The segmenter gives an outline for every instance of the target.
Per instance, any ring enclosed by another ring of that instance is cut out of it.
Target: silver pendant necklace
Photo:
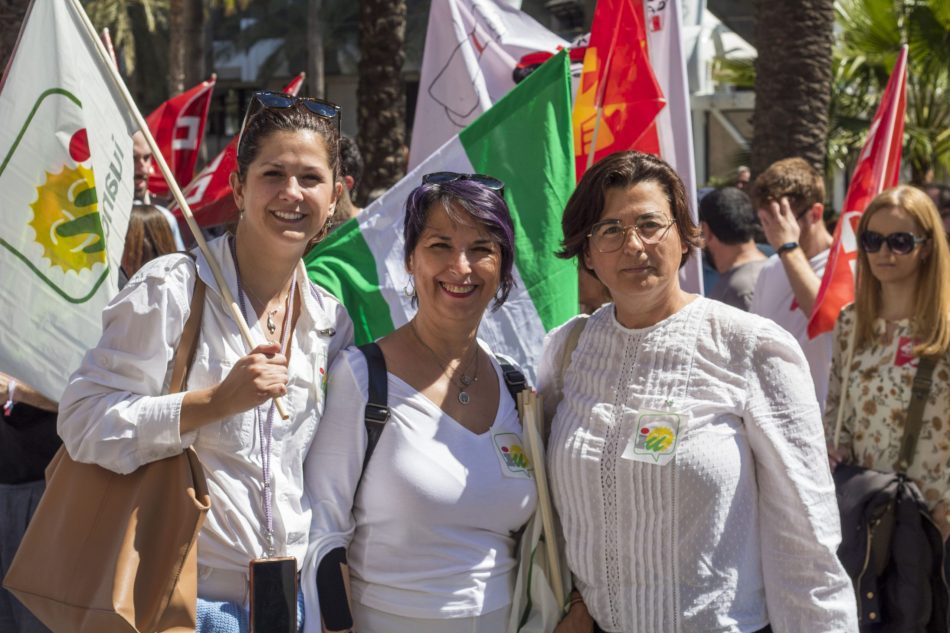
[[[473,365],[475,369],[471,377],[464,372],[462,372],[457,381],[457,386],[459,390],[457,398],[459,403],[463,405],[468,405],[471,401],[471,396],[467,393],[466,388],[477,382],[478,376],[478,353],[479,351],[477,341],[475,345]],[[453,377],[449,374],[447,366],[430,346],[425,343],[418,334],[415,328],[413,321],[410,321],[409,326],[416,340],[431,354],[443,371],[444,375],[449,377],[450,382],[454,382]]]

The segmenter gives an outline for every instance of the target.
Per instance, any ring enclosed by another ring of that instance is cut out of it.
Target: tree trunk
[[[310,96],[325,98],[325,84],[323,27],[320,21],[320,14],[322,7],[322,0],[308,0],[307,21],[307,75],[310,86]]]
[[[755,43],[758,53],[756,64],[754,126],[751,156],[751,167],[754,174],[760,173],[777,160],[797,156],[803,158],[823,174],[825,170],[826,142],[828,133],[832,78],[832,55],[834,16],[833,0],[755,0]]]
[[[0,0],[0,65],[5,68],[13,51],[23,19],[29,4],[29,0]]]
[[[205,28],[204,0],[184,0],[184,17],[185,85],[189,88],[208,78],[208,73],[205,66],[204,33]]]
[[[184,6],[184,0],[170,0],[168,12],[169,46],[168,44],[168,88],[169,98],[183,92],[185,88],[185,55],[186,38],[184,30],[185,25]]]
[[[358,143],[363,155],[365,165],[358,206],[364,206],[368,194],[378,189],[389,189],[405,174],[404,146],[405,142],[405,107],[404,88],[401,73],[405,55],[404,50],[405,29],[407,12],[405,0],[360,0],[360,45],[359,80],[357,93],[359,138]]]

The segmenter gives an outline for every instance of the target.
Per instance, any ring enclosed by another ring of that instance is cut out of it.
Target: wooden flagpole
[[[103,64],[108,69],[114,84],[119,91],[140,130],[143,134],[163,176],[193,235],[199,248],[204,255],[210,267],[216,283],[230,309],[232,315],[249,350],[253,349],[256,345],[249,328],[225,280],[219,265],[212,255],[200,229],[186,200],[137,106],[113,63],[94,26],[77,0],[65,0],[72,4],[74,10],[80,16],[89,37],[95,43]],[[288,419],[288,415],[280,397],[274,397],[274,404],[282,419]]]

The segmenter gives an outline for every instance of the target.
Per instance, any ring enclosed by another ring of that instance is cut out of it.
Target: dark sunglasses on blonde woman
[[[926,237],[921,237],[908,232],[897,232],[886,235],[873,231],[865,230],[860,237],[861,245],[864,251],[870,253],[876,253],[881,249],[884,243],[886,243],[890,251],[896,254],[905,255],[910,253],[915,249],[917,245],[925,242],[930,238]]]
[[[333,103],[312,97],[299,97],[279,92],[269,91],[258,91],[253,94],[241,127],[241,134],[239,138],[238,147],[243,139],[243,134],[249,122],[262,111],[272,109],[286,109],[302,107],[306,111],[314,115],[328,120],[335,121],[338,135],[341,127],[341,107]]]

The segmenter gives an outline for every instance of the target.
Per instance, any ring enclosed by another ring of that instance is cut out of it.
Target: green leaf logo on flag
[[[75,95],[63,89],[52,89],[44,92],[37,99],[0,168],[0,176],[14,163],[21,170],[28,165],[35,183],[29,209],[23,208],[24,230],[33,229],[33,239],[20,240],[18,248],[4,239],[1,244],[11,251],[60,296],[72,302],[84,302],[97,290],[107,275],[106,238],[100,213],[100,203],[81,103]],[[54,137],[61,140],[50,145],[58,149],[58,155],[45,157],[43,163],[18,151],[26,135],[49,133],[42,121],[52,119],[53,111],[55,115]],[[91,278],[80,274],[94,269],[98,272]],[[107,187],[114,178],[106,179]]]

